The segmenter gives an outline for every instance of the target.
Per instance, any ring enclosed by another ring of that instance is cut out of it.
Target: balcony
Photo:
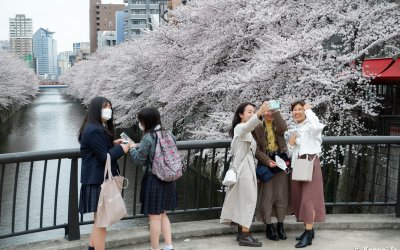
[[[133,29],[143,29],[147,28],[147,25],[145,24],[131,24],[130,28]]]
[[[130,5],[131,9],[146,9],[146,4],[132,4]]]
[[[147,15],[145,14],[131,14],[130,17],[130,19],[147,19]]]

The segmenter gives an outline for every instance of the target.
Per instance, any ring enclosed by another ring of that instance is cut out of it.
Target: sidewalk
[[[333,215],[327,215],[327,222],[315,225],[316,235],[312,245],[306,249],[340,250],[345,249],[357,249],[364,250],[381,249],[400,250],[400,218],[397,218],[393,215],[369,215],[365,214],[361,215],[343,215],[337,214]],[[250,249],[246,247],[239,247],[235,239],[236,228],[220,224],[218,220],[207,220],[203,221],[197,221],[174,223],[172,224],[174,243],[175,249],[194,249]],[[137,249],[149,249],[149,235],[147,227],[139,227],[130,229],[109,231],[107,238],[107,249],[116,249],[120,250]],[[288,249],[293,249],[296,242],[294,238],[303,231],[302,224],[295,222],[294,216],[287,216],[285,226],[288,235],[288,239],[284,241],[275,242],[265,239],[264,226],[259,223],[254,223],[252,229],[257,237],[263,244],[262,248],[277,249],[283,250]],[[87,249],[88,235],[82,235],[81,240],[75,241],[67,241],[63,239],[33,243],[10,248],[7,249],[21,249],[38,250],[57,249],[80,250]],[[160,244],[160,249],[163,245],[164,244]]]

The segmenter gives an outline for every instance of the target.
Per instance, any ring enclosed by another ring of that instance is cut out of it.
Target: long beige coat
[[[229,223],[234,222],[242,226],[249,228],[251,224],[255,210],[257,199],[257,183],[255,170],[256,166],[255,162],[254,153],[256,149],[256,143],[251,133],[252,130],[261,122],[255,113],[246,123],[241,123],[236,126],[234,130],[234,136],[231,144],[231,148],[234,156],[234,160],[232,166],[236,170],[238,177],[236,184],[228,188],[222,209],[220,223]]]

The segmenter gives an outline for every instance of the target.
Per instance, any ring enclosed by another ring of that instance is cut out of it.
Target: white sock
[[[166,245],[164,246],[164,250],[172,250],[173,248],[172,244],[170,245]]]

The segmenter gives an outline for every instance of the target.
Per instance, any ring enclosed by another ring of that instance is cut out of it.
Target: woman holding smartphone
[[[256,111],[255,105],[249,102],[245,102],[238,106],[234,115],[230,132],[232,138],[231,147],[234,157],[232,166],[237,174],[237,182],[232,186],[228,187],[221,213],[221,223],[229,223],[238,225],[238,240],[240,246],[262,247],[262,243],[252,236],[250,232],[250,228],[255,210],[257,199],[257,182],[255,169],[256,167],[254,155],[256,148],[256,143],[251,133],[257,125],[261,123],[263,114],[267,108],[266,102]]]
[[[111,160],[111,168],[113,176],[118,174],[118,167],[117,160],[129,151],[129,146],[122,143],[122,139],[114,140],[114,130],[111,101],[103,97],[96,97],[91,100],[87,115],[80,129],[78,139],[80,143],[80,148],[82,160],[81,175],[81,184],[79,206],[79,210],[81,214],[90,213],[94,212],[94,218],[96,218],[97,207],[102,184],[104,180],[104,171],[107,158],[107,154],[110,154]],[[89,250],[101,250],[105,249],[106,227],[97,227],[94,223],[90,237]]]

